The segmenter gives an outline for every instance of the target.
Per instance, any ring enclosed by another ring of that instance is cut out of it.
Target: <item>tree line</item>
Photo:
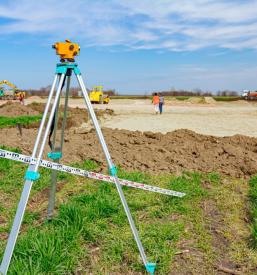
[[[237,91],[227,90],[220,90],[215,93],[208,91],[204,91],[200,89],[188,90],[181,89],[179,90],[172,88],[169,90],[163,90],[151,92],[147,93],[150,94],[154,94],[155,92],[163,94],[165,96],[218,96],[239,96],[239,94]],[[42,96],[46,96],[48,95],[51,88],[50,84],[48,86],[37,89],[30,89],[26,91],[29,96],[35,96],[33,95]],[[81,89],[78,87],[71,87],[70,90],[70,95],[73,97],[77,97],[82,95],[81,93]],[[120,94],[114,89],[107,89],[103,91],[105,95],[113,96],[117,96]],[[89,93],[92,90],[88,89]],[[65,89],[63,89],[64,93]]]
[[[159,91],[155,91],[158,93],[160,93],[165,96],[205,96],[239,96],[239,94],[237,91],[227,90],[220,90],[215,93],[214,93],[210,91],[204,91],[200,89],[188,90],[180,89],[182,90],[171,89],[169,90]],[[152,92],[153,95],[155,92]]]
[[[47,85],[49,86],[38,88],[40,89],[30,89],[26,90],[27,94],[27,95],[32,96],[48,96],[51,88],[51,85]],[[70,87],[70,96],[75,97],[82,96],[81,89],[78,87]],[[105,95],[113,96],[117,95],[115,89],[108,89],[103,91]],[[63,93],[65,92],[65,88],[63,88]],[[88,89],[89,92],[93,91],[89,89]]]

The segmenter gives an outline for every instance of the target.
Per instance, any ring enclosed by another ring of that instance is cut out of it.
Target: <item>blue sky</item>
[[[54,42],[68,38],[81,44],[81,53],[77,60],[88,87],[97,84],[103,84],[105,88],[114,88],[120,93],[148,93],[154,90],[162,90],[174,87],[178,89],[200,89],[214,91],[228,89],[240,91],[244,89],[257,89],[257,0],[128,0],[78,0],[74,1],[66,0],[40,0],[36,1],[28,0],[0,0],[1,60],[0,79],[7,79],[23,89],[37,88],[51,84],[55,68],[55,64],[58,60],[51,46]]]

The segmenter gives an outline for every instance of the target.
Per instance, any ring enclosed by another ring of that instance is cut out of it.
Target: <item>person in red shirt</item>
[[[154,93],[154,95],[152,101],[152,102],[154,106],[155,113],[158,114],[159,112],[159,105],[160,99],[158,95],[156,94],[158,93]]]
[[[25,97],[24,93],[20,93],[19,100],[21,105],[25,105],[24,101],[24,97]]]

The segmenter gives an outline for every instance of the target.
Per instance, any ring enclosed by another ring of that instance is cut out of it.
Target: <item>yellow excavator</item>
[[[17,100],[22,95],[24,98],[26,94],[25,92],[18,89],[16,85],[13,84],[7,80],[3,80],[1,81],[0,82],[0,100]],[[6,89],[2,86],[5,85],[6,85],[12,88],[13,89]]]
[[[89,95],[91,103],[106,104],[108,104],[110,100],[109,96],[108,95],[104,95],[103,90],[103,86],[99,85],[98,86],[94,86],[92,91],[91,91]]]

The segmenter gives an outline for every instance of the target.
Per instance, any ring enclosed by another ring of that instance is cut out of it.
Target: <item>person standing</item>
[[[24,92],[20,92],[19,99],[21,105],[25,105],[25,104],[24,100],[25,96]]]
[[[159,98],[159,111],[161,115],[163,111],[164,100],[164,96],[162,94],[158,94],[160,95]]]
[[[159,104],[160,100],[158,94],[157,96],[157,92],[156,94],[155,92],[153,97],[152,102],[154,106],[155,113],[158,114],[159,110]]]

